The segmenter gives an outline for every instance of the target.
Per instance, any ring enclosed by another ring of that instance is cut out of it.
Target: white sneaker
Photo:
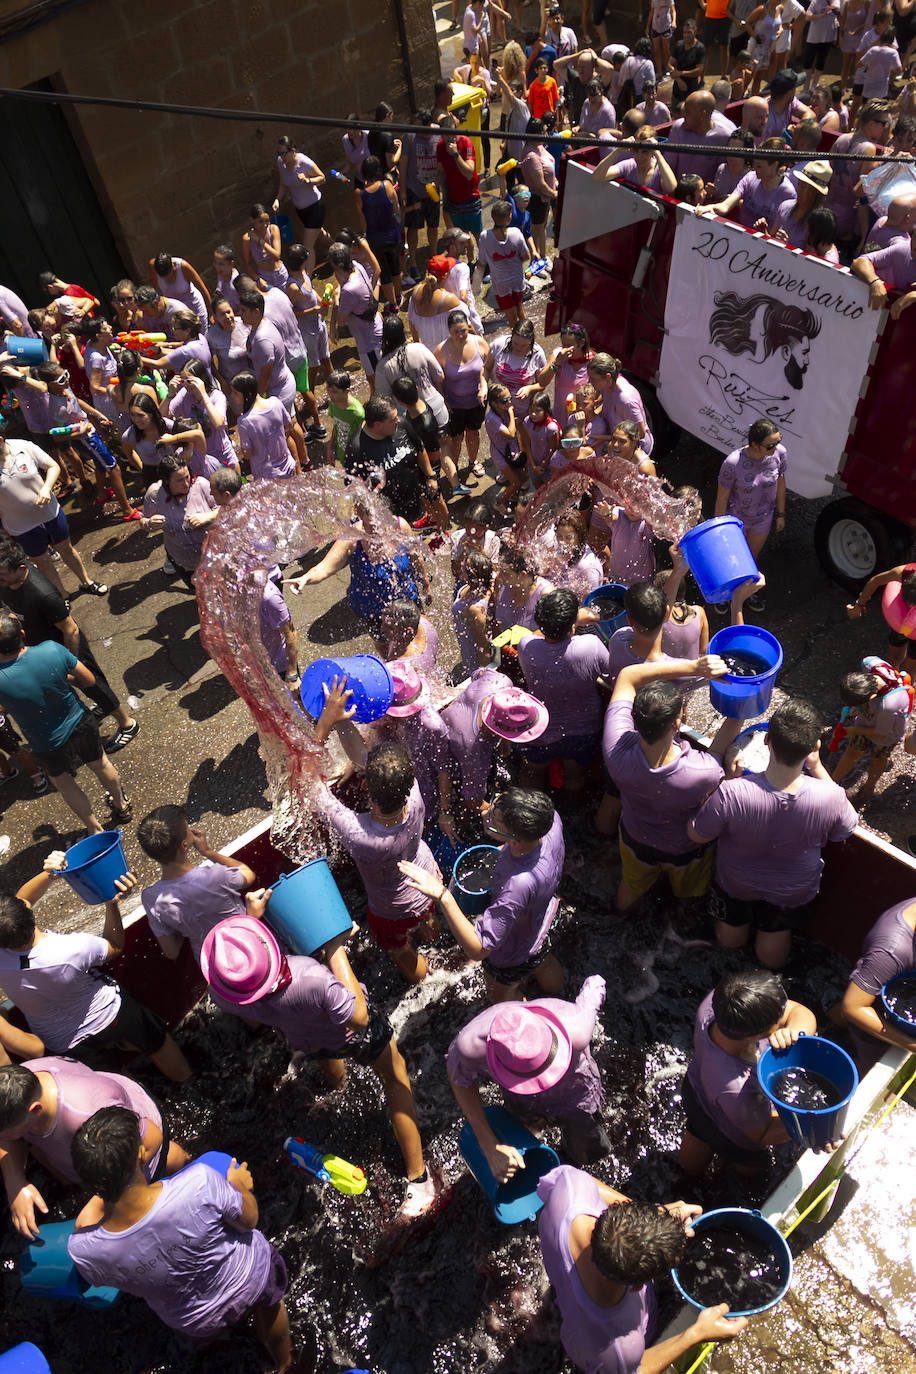
[[[413,1220],[424,1214],[434,1205],[437,1195],[436,1184],[429,1175],[425,1181],[408,1181],[405,1194],[405,1198],[398,1215],[405,1220]]]

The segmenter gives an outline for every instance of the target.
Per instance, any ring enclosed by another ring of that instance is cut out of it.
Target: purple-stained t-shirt
[[[274,327],[280,336],[285,351],[287,363],[290,368],[299,367],[305,358],[305,350],[298,320],[289,297],[285,290],[270,286],[264,295],[265,305],[265,317]]]
[[[572,1043],[572,1059],[566,1074],[553,1086],[535,1095],[516,1095],[502,1088],[509,1109],[516,1100],[525,1106],[534,1106],[546,1117],[561,1116],[575,1111],[596,1112],[600,1106],[604,1096],[598,1067],[589,1049],[600,1009],[605,999],[605,981],[600,975],[590,975],[583,983],[575,1003],[555,998],[534,998],[526,1005],[546,1008],[561,1022]],[[493,1019],[499,1012],[499,1006],[493,1006],[475,1016],[454,1038],[447,1051],[446,1064],[449,1078],[457,1087],[469,1087],[479,1078],[493,1079],[487,1061],[487,1038]]]
[[[382,351],[382,315],[378,310],[368,319],[361,318],[376,302],[369,275],[361,263],[354,263],[353,271],[347,281],[339,288],[338,315],[347,317],[347,323],[360,353],[367,355],[373,352],[380,358]]]
[[[415,782],[409,795],[405,820],[395,826],[388,827],[372,819],[370,813],[356,813],[346,806],[326,787],[319,793],[318,806],[325,820],[338,835],[360,874],[366,890],[369,910],[379,919],[402,920],[413,917],[420,921],[429,907],[430,899],[407,883],[397,866],[401,860],[410,861],[439,876],[439,869],[429,848],[422,838],[425,810],[419,788]]]
[[[162,1118],[155,1102],[139,1084],[119,1074],[95,1071],[73,1060],[49,1056],[26,1061],[23,1065],[35,1074],[48,1073],[54,1081],[57,1097],[55,1120],[50,1130],[44,1134],[32,1132],[22,1137],[23,1143],[41,1156],[42,1161],[73,1184],[78,1184],[80,1179],[72,1164],[71,1143],[76,1130],[96,1111],[104,1107],[119,1106],[135,1112],[139,1122],[141,1138],[145,1137],[148,1123],[162,1131]],[[160,1149],[146,1163],[147,1180],[152,1181],[159,1162]]]
[[[700,656],[700,643],[702,628],[700,609],[696,606],[689,606],[690,615],[683,622],[670,618],[663,624],[661,648],[668,658],[688,659],[693,660]]]
[[[847,722],[848,734],[854,734],[857,725],[878,731],[878,738],[875,743],[881,746],[896,745],[903,739],[909,714],[910,699],[908,691],[904,688],[895,688],[858,709]]]
[[[867,232],[865,248],[870,252],[881,250],[888,247],[896,240],[900,239],[909,240],[909,231],[904,227],[889,224],[886,216],[880,216]]]
[[[490,269],[493,295],[505,296],[525,291],[524,266],[528,256],[528,249],[521,231],[509,226],[504,239],[500,240],[493,229],[485,230],[479,240],[479,259]]]
[[[841,787],[831,781],[802,775],[795,793],[776,790],[762,773],[723,782],[693,819],[693,828],[704,841],[717,839],[716,877],[725,892],[742,900],[762,899],[781,907],[803,906],[816,897],[824,864],[820,852],[826,843],[846,840],[856,828],[857,815]]]
[[[778,208],[786,203],[793,203],[796,199],[796,190],[787,177],[783,177],[779,184],[771,190],[766,189],[756,172],[750,171],[743,176],[735,188],[742,200],[739,216],[739,222],[747,227],[753,227],[758,219],[763,218],[769,224]]]
[[[565,858],[565,844],[561,819],[556,814],[551,828],[533,852],[521,857],[513,856],[507,843],[503,846],[492,876],[489,905],[476,923],[476,932],[486,955],[494,966],[507,969],[523,963],[535,955],[543,945],[557,912],[559,903],[555,893],[562,875]]]
[[[613,525],[609,565],[609,579],[629,586],[635,582],[652,579],[655,572],[655,557],[651,530],[645,521],[632,519],[622,507],[617,507],[617,518]]]
[[[731,170],[728,161],[724,160],[717,166],[713,186],[713,197],[715,201],[722,200],[736,188],[739,182],[747,172],[742,160],[740,168],[737,172]]]
[[[221,1010],[255,1024],[265,1024],[281,1031],[293,1049],[309,1054],[328,1051],[330,1057],[344,1048],[352,1035],[348,1025],[356,1006],[355,994],[341,983],[326,966],[310,956],[289,955],[287,959],[292,981],[284,988],[248,1005],[238,1005],[222,1000],[211,991],[211,998]]]
[[[492,615],[499,630],[518,625],[532,631],[536,629],[534,614],[537,603],[542,596],[552,589],[552,584],[540,577],[535,580],[528,598],[521,607],[515,605],[512,600],[509,589],[505,584],[500,587]]]
[[[670,121],[670,110],[668,106],[657,99],[651,110],[647,107],[645,102],[639,102],[635,108],[644,114],[647,122],[652,128],[657,128]]]
[[[450,754],[458,765],[461,775],[461,794],[464,801],[471,805],[480,804],[486,797],[487,782],[492,759],[493,741],[480,724],[480,709],[482,702],[496,692],[510,687],[511,683],[508,677],[490,668],[481,668],[474,672],[467,686],[458,698],[442,711],[442,715],[448,728]]]
[[[171,371],[178,374],[189,361],[199,361],[209,370],[211,363],[211,351],[209,343],[205,335],[201,334],[197,337],[188,340],[169,352],[168,357],[168,364]]]
[[[145,1216],[124,1232],[107,1231],[101,1223],[72,1235],[68,1242],[69,1253],[82,1277],[94,1285],[111,1286],[144,1299],[165,1325],[196,1338],[210,1337],[224,1327],[234,1325],[264,1295],[270,1275],[273,1251],[265,1236],[258,1230],[238,1231],[232,1225],[242,1215],[243,1195],[220,1174],[200,1161],[161,1181],[159,1194]]]
[[[310,178],[316,177],[319,170],[317,164],[305,155],[297,152],[295,155],[293,167],[289,169],[283,157],[277,157],[277,166],[279,178],[289,191],[292,204],[299,209],[304,209],[318,202],[321,198],[321,193],[317,186],[299,181],[300,174]]]
[[[117,1016],[122,1001],[118,987],[98,978],[94,972],[108,958],[108,942],[102,938],[84,933],[62,934],[47,932],[26,955],[14,950],[0,949],[0,985],[13,1003],[25,1016],[32,1031],[40,1038],[51,1053],[61,1053],[105,1029]]]
[[[562,1320],[560,1335],[563,1347],[575,1366],[592,1374],[637,1374],[647,1346],[653,1335],[657,1306],[653,1284],[627,1289],[622,1299],[611,1307],[599,1304],[586,1292],[578,1273],[570,1246],[570,1229],[579,1214],[599,1218],[609,1205],[601,1198],[596,1181],[589,1173],[563,1164],[542,1176],[536,1190],[544,1205],[538,1215],[538,1232],[545,1270],[554,1289]]]
[[[166,334],[168,339],[172,341],[171,319],[174,314],[179,311],[185,312],[189,307],[182,301],[163,294],[160,298],[164,303],[161,313],[155,315],[144,313],[141,326],[142,330],[149,332],[161,332]]]
[[[713,126],[702,136],[685,127],[684,121],[682,117],[674,121],[669,132],[669,147],[670,151],[666,151],[666,159],[675,175],[679,177],[689,174],[697,174],[705,180],[712,180],[714,172],[715,162],[711,156],[677,151],[675,145],[680,144],[719,146],[727,146],[729,133]]]
[[[208,395],[209,404],[222,417],[223,423],[220,427],[214,427],[204,407],[183,386],[171,400],[169,408],[173,418],[191,418],[204,428],[206,443],[206,454],[219,466],[238,466],[238,456],[230,440],[226,423],[227,401],[223,392],[217,386]]]
[[[231,331],[227,332],[217,324],[211,325],[206,334],[211,351],[218,361],[219,373],[224,380],[231,381],[240,372],[245,370],[249,367],[248,350],[248,341],[249,329],[237,318]]]
[[[129,424],[123,432],[123,438],[135,451],[145,467],[157,467],[161,456],[157,450],[158,435],[154,438],[149,438],[140,433],[133,424]],[[170,418],[164,418],[165,431],[171,433],[175,422]]]
[[[878,997],[884,985],[893,978],[916,968],[916,931],[905,914],[914,907],[914,899],[907,899],[884,912],[868,933],[863,944],[861,955],[851,975],[851,982],[870,995]]]
[[[566,739],[578,739],[598,734],[602,727],[603,703],[597,685],[598,678],[607,675],[610,665],[608,649],[598,636],[590,634],[570,637],[558,644],[533,635],[524,639],[519,646],[519,661],[525,677],[527,689],[548,707],[549,725],[536,744],[551,744]]]
[[[856,80],[863,83],[862,98],[866,101],[873,98],[883,98],[887,96],[891,75],[902,68],[900,56],[896,46],[876,44],[864,53],[859,61],[856,72]]]
[[[267,397],[279,399],[287,412],[291,414],[296,388],[295,380],[287,364],[286,352],[281,335],[274,325],[265,316],[257,327],[249,333],[248,348],[255,377],[260,381],[261,371],[269,366],[271,370],[267,381]]]
[[[38,391],[22,382],[12,384],[9,388],[18,401],[24,422],[31,434],[47,434],[52,426],[50,415],[50,398],[49,393]]]
[[[28,308],[22,300],[10,288],[0,285],[0,319],[5,327],[10,328],[13,319],[17,319],[19,323],[17,336],[33,338],[38,337],[27,321]]]
[[[275,397],[267,397],[257,409],[253,407],[239,417],[237,426],[240,448],[249,450],[249,460],[252,477],[257,479],[288,478],[295,474],[296,468],[286,440],[288,414],[281,401]]]
[[[909,235],[905,238],[894,239],[888,247],[863,255],[871,264],[878,278],[894,289],[901,290],[909,289],[916,281],[916,259],[913,255]]]
[[[698,809],[723,778],[723,770],[716,756],[695,749],[687,740],[675,738],[673,747],[678,751],[675,760],[653,770],[642,751],[639,733],[634,729],[632,701],[611,702],[606,713],[603,740],[603,754],[606,767],[621,793],[622,822],[629,836],[638,843],[648,845],[673,855],[681,855],[696,847],[687,836],[687,823]]]
[[[152,934],[157,937],[177,933],[187,938],[193,950],[195,959],[199,961],[201,948],[208,933],[222,920],[245,913],[243,895],[245,880],[241,869],[206,860],[180,876],[161,880],[144,889],[141,898]]]
[[[718,477],[718,485],[728,491],[727,513],[742,520],[746,530],[756,534],[769,529],[776,509],[778,480],[786,476],[786,448],[780,443],[772,453],[767,453],[759,460],[752,458],[745,448],[734,451],[723,460]]]
[[[438,774],[449,767],[449,737],[448,727],[438,712],[427,704],[415,715],[399,719],[389,718],[387,723],[392,727],[395,738],[407,751],[411,759],[427,816],[432,817],[438,813],[439,807]]]
[[[281,628],[291,621],[291,614],[281,591],[272,580],[267,579],[259,608],[259,622],[261,638],[272,666],[282,677],[287,671],[286,639]]]
[[[616,127],[616,111],[610,101],[605,98],[594,111],[588,98],[583,103],[580,116],[579,130],[580,134],[596,134],[602,129]]]
[[[613,634],[608,642],[609,660],[609,666],[608,679],[611,684],[615,683],[618,675],[622,668],[646,661],[633,651],[634,630],[628,626],[624,626]],[[667,659],[669,655],[662,653],[659,657],[663,660]]]
[[[240,299],[236,283],[240,274],[238,270],[232,267],[229,277],[217,277],[215,294],[220,294],[228,301],[234,311],[238,310]]]
[[[559,444],[560,430],[558,423],[551,416],[536,424],[528,415],[520,422],[528,438],[531,467],[540,474],[549,466],[549,454]]]
[[[620,179],[636,185],[643,185],[655,192],[661,192],[661,174],[658,166],[654,167],[645,183],[640,180],[638,164],[635,158],[631,157],[622,159],[614,165]]]
[[[207,534],[207,527],[196,527],[189,524],[189,516],[208,513],[216,508],[208,480],[202,477],[195,477],[185,498],[170,497],[161,481],[153,484],[147,491],[143,508],[144,517],[160,514],[164,516],[163,537],[166,552],[179,566],[188,571],[196,570]]]
[[[754,1148],[756,1142],[753,1137],[759,1137],[771,1120],[773,1110],[759,1087],[756,1072],[756,1064],[727,1052],[712,1041],[711,1030],[714,1022],[713,995],[711,991],[701,1003],[696,1015],[694,1033],[694,1055],[688,1068],[687,1076],[703,1108],[729,1140],[744,1148]],[[768,1038],[762,1038],[757,1045],[757,1058],[769,1046]]]

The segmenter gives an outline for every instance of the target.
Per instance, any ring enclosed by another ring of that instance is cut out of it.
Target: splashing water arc
[[[351,518],[359,513],[371,535],[363,540],[372,559],[390,559],[401,545],[419,545],[419,539],[402,534],[391,511],[359,480],[347,476],[339,469],[327,468],[292,479],[249,482],[220,516],[208,536],[196,577],[202,644],[253,714],[267,770],[273,809],[272,839],[298,863],[316,853],[310,796],[314,783],[326,773],[329,754],[313,742],[306,717],[268,660],[259,631],[259,608],[269,570],[278,563],[287,565],[341,537],[355,538]]]
[[[643,519],[658,538],[676,541],[692,526],[696,517],[694,503],[688,498],[673,498],[660,478],[640,474],[635,464],[624,459],[596,457],[573,465],[552,478],[539,489],[520,522],[520,535],[523,542],[534,538],[574,505],[593,482],[598,486],[603,497],[620,506],[635,520]]]

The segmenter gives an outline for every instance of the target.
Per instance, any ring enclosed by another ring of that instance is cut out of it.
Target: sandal
[[[107,594],[109,589],[107,585],[101,583],[96,580],[91,580],[79,585],[78,592],[90,594],[97,596],[102,596]]]

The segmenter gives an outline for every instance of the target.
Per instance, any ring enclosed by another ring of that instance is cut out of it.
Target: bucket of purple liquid
[[[911,1039],[916,1041],[916,969],[911,969],[899,975],[885,984],[881,991],[881,1001],[884,1018],[889,1024]]]
[[[783,1049],[767,1048],[757,1061],[758,1082],[765,1095],[773,1104],[792,1141],[801,1146],[822,1148],[842,1135],[845,1111],[858,1086],[859,1078],[855,1063],[845,1051],[831,1041],[820,1037],[801,1034],[795,1044]]]
[[[464,850],[455,861],[451,886],[458,906],[467,917],[481,914],[489,904],[489,895],[492,875],[500,854],[500,848],[490,845],[477,845]]]
[[[688,1238],[683,1259],[671,1273],[672,1280],[685,1300],[699,1310],[727,1302],[732,1317],[756,1315],[773,1307],[785,1296],[791,1282],[793,1259],[788,1245],[778,1230],[757,1211],[740,1208],[722,1208],[703,1214],[690,1224],[695,1236]]]
[[[725,660],[728,670],[725,676],[710,680],[710,705],[728,719],[751,720],[767,711],[777,676],[783,665],[783,650],[777,639],[768,632],[756,626],[726,626],[711,638],[707,651],[709,655],[718,655]]]

